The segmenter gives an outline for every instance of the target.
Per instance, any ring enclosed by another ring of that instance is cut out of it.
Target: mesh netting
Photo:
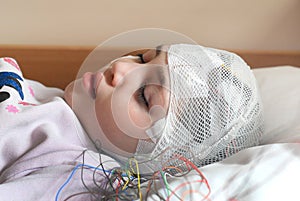
[[[180,158],[180,155],[190,160],[198,166],[202,166],[219,161],[241,150],[258,144],[261,135],[263,130],[262,117],[262,108],[255,79],[248,65],[238,56],[230,52],[193,45],[171,45],[168,51],[168,61],[170,77],[170,101],[168,114],[166,118],[166,123],[160,139],[151,154],[153,158],[158,155],[162,166],[175,166],[185,170],[186,165]]]

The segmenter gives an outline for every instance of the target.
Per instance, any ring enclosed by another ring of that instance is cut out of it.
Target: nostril
[[[113,80],[114,80],[114,74],[111,74],[111,75],[110,79]]]
[[[123,80],[124,77],[122,77],[124,76],[118,73],[114,73],[116,74],[112,74],[112,82],[111,83],[113,87],[115,87],[121,84]]]
[[[116,77],[114,73],[112,73],[111,76],[111,83],[113,87],[114,85],[114,88],[117,84],[117,82]]]
[[[113,85],[112,81],[113,83],[114,75],[112,71],[112,68],[107,68],[104,72],[103,74],[107,84],[111,85],[112,86]]]
[[[115,61],[115,62],[111,64],[111,83],[114,87],[120,84],[120,81],[122,81],[128,69],[128,63],[123,61]]]

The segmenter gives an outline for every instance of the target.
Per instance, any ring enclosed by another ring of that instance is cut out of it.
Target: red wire
[[[205,183],[205,185],[206,185],[208,189],[208,193],[207,194],[203,199],[203,200],[210,199],[208,198],[211,192],[211,189],[207,180],[203,174],[194,163],[193,163],[189,160],[182,156],[178,156],[179,159],[183,161],[188,165],[192,167],[201,177],[203,179],[199,180],[193,181],[192,182],[196,182]],[[166,199],[169,200],[171,196],[175,194],[175,192],[174,191],[176,191],[181,188],[190,183],[192,183],[190,182],[187,182],[183,183],[176,187],[175,190],[170,190],[172,191],[171,195]]]
[[[118,201],[118,190],[121,185],[121,179],[118,179],[118,182],[119,180],[115,193],[116,191],[116,201]]]

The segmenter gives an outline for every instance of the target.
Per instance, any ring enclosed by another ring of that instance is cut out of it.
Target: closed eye
[[[145,91],[146,85],[144,85],[138,89],[137,92],[137,98],[138,102],[144,105],[148,108],[149,106],[149,104],[145,96]]]

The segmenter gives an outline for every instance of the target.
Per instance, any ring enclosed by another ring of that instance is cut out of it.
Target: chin
[[[72,97],[74,85],[74,81],[69,84],[67,86],[64,91],[63,99],[64,97],[64,99],[71,108],[72,106]]]

